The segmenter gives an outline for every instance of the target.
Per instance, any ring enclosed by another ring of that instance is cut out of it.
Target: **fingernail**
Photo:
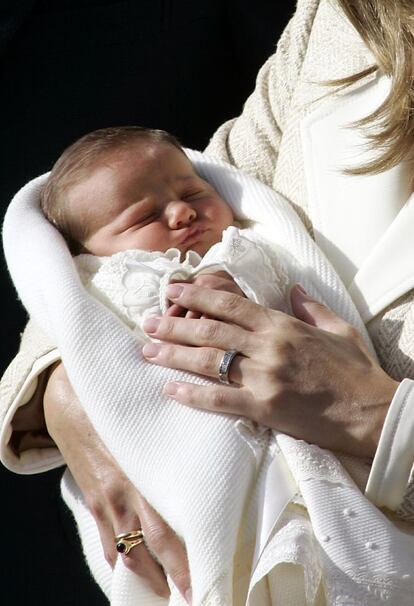
[[[178,390],[178,383],[172,382],[171,383],[167,383],[164,387],[164,392],[167,396],[168,395],[172,396],[176,394]]]
[[[155,317],[151,317],[149,318],[148,318],[144,321],[143,326],[144,330],[148,333],[155,333],[158,328],[160,322],[160,318]]]
[[[192,590],[190,589],[186,591],[184,596],[187,602],[190,606],[192,605]]]
[[[170,299],[174,299],[178,298],[181,294],[184,288],[182,285],[176,284],[172,284],[167,287],[166,293],[168,298]]]
[[[300,284],[296,284],[294,288],[301,293],[302,299],[305,301],[311,302],[315,301],[315,299],[307,293],[307,292]]]
[[[305,290],[301,284],[297,283],[295,286],[296,289],[303,293],[303,294],[308,295],[307,291]]]
[[[148,343],[146,344],[145,344],[142,350],[143,355],[147,358],[155,358],[158,354],[160,350],[160,345],[158,344],[152,343]]]

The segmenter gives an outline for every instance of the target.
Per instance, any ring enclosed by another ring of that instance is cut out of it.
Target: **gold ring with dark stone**
[[[118,552],[124,555],[128,555],[132,548],[139,545],[144,542],[144,536],[141,528],[139,530],[127,532],[119,534],[114,537],[114,541],[116,544],[116,548]]]

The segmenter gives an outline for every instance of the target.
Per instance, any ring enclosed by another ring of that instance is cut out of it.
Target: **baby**
[[[252,290],[243,277],[235,276],[235,280],[226,272],[222,257],[217,267],[216,259],[223,256],[223,249],[213,251],[201,266],[201,259],[214,245],[222,241],[224,231],[234,224],[233,212],[213,186],[199,176],[176,138],[164,131],[131,126],[117,128],[101,129],[88,134],[70,146],[57,161],[41,194],[41,206],[45,215],[64,236],[73,254],[86,253],[104,258],[126,251],[169,252],[166,256],[128,254],[104,262],[81,256],[76,261],[81,277],[86,286],[132,327],[140,327],[144,318],[155,313],[167,311],[168,303],[160,293],[159,309],[155,303],[154,281],[162,282],[164,287],[173,279],[197,278],[200,273],[217,273],[222,288],[226,289],[226,282],[236,282],[239,288],[233,285],[232,291],[250,295]],[[137,280],[141,281],[140,291],[133,303],[131,293],[123,297],[123,304],[119,305],[119,297],[113,298],[101,281],[102,274],[124,265],[128,259],[128,267],[123,273],[131,274],[131,265],[147,263],[151,272],[135,272],[133,292],[138,290]],[[276,282],[273,291],[283,307],[283,297]],[[257,263],[263,264],[263,253],[258,252]],[[183,311],[174,306],[168,312],[176,314]],[[257,293],[253,298],[259,302],[266,303]],[[233,239],[240,230],[230,230]]]
[[[242,293],[267,306],[283,308],[288,281],[285,272],[275,270],[275,264],[248,231],[234,227],[234,216],[230,207],[209,183],[199,176],[177,140],[166,132],[136,127],[122,127],[95,131],[83,137],[66,150],[56,163],[41,193],[41,207],[46,216],[64,236],[75,259],[82,280],[86,288],[125,322],[142,341],[146,338],[140,326],[147,315],[165,313],[169,305],[164,293],[170,280],[194,279],[201,273],[219,273],[221,280],[236,283]],[[151,393],[151,412],[149,420],[145,415],[146,403],[141,393],[136,399],[130,422],[141,428],[136,450],[144,449],[143,439],[149,432],[160,431],[159,453],[156,447],[151,459],[155,467],[147,481],[156,494],[154,505],[186,542],[192,579],[203,578],[199,592],[207,590],[221,602],[234,583],[232,568],[237,562],[235,555],[240,523],[266,447],[266,438],[243,421],[219,415],[210,415],[175,405],[169,408],[165,406],[165,400]],[[192,534],[189,510],[196,520],[199,513],[205,521],[211,516],[211,527],[205,537],[196,523],[197,536],[193,543],[186,540],[185,530]],[[154,370],[148,363],[149,370],[142,380],[153,382],[158,389],[163,381],[162,369]],[[179,469],[162,457],[171,453],[178,446],[182,463]],[[85,550],[92,549],[87,543],[88,533],[77,517]],[[169,518],[162,508],[164,498],[174,513]],[[138,470],[137,485],[143,480],[145,472]],[[200,561],[194,561],[201,544],[203,551]],[[202,430],[209,435],[207,443],[200,438]],[[179,494],[187,490],[187,504]],[[98,570],[93,570],[97,579],[102,578]],[[210,498],[211,515],[206,505]],[[88,557],[90,564],[97,558]]]

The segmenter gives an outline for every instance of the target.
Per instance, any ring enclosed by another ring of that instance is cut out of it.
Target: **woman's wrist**
[[[390,404],[380,436],[376,453],[373,462],[366,489],[367,496],[378,506],[383,506],[393,510],[397,509],[403,499],[414,461],[414,381],[405,378],[399,385]]]

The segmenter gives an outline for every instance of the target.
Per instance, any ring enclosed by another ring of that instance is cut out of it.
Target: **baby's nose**
[[[184,227],[192,223],[196,219],[197,215],[196,211],[191,205],[186,202],[182,201],[173,201],[168,204],[167,211],[168,224],[171,229],[179,229]]]

